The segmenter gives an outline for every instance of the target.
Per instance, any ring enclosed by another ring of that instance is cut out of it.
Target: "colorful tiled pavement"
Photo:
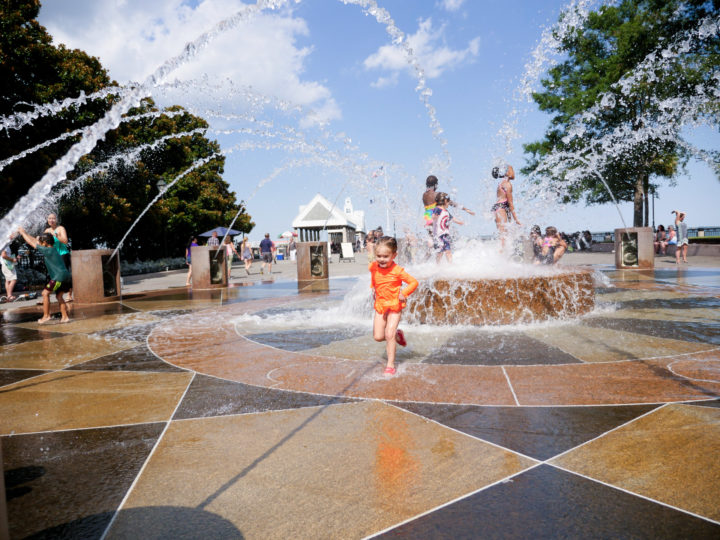
[[[451,346],[440,347],[419,335],[414,353],[402,358],[397,377],[383,378],[379,344],[367,344],[367,336],[266,336],[248,333],[234,322],[240,315],[309,304],[317,306],[344,293],[348,282],[334,283],[329,293],[297,294],[295,282],[280,282],[189,294],[179,290],[138,294],[114,304],[73,307],[73,324],[36,326],[37,306],[5,311],[0,328],[0,433],[11,538],[385,538],[720,538],[720,270],[705,268],[700,280],[674,280],[661,272],[607,272],[614,286],[597,289],[600,304],[614,304],[574,323],[455,335]]]

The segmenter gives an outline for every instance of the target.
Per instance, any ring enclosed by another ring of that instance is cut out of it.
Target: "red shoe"
[[[403,347],[407,346],[407,343],[405,339],[404,334],[402,330],[398,329],[395,336],[397,344]]]
[[[384,371],[384,374],[389,375],[393,375],[396,373],[396,369],[392,367],[386,367]]]

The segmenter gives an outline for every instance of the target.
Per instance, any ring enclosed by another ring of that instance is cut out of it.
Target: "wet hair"
[[[446,202],[450,202],[450,198],[448,194],[444,192],[438,192],[435,198],[436,204],[441,205],[445,204]]]
[[[549,226],[547,227],[546,228],[546,236],[554,236],[558,234],[558,230],[553,226]]]
[[[42,244],[51,246],[54,245],[55,239],[54,235],[52,233],[46,232],[47,233],[42,233],[39,237],[39,239]]]
[[[539,225],[534,225],[531,229],[531,234],[534,234],[541,235],[541,229]]]
[[[437,177],[433,175],[431,175],[427,177],[426,182],[426,187],[430,188],[431,187],[435,187],[437,186],[439,181]]]
[[[665,229],[664,225],[660,224],[657,229],[659,231],[665,231]]]
[[[387,236],[383,236],[376,240],[376,245],[375,249],[384,246],[388,247],[392,252],[394,254],[396,254],[398,248],[396,239],[393,237]]]

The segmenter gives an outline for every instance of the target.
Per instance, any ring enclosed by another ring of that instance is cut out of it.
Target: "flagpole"
[[[389,200],[388,174],[388,173],[386,169],[384,172],[386,193],[386,230],[388,235],[390,231],[390,214],[389,209],[390,205]]]

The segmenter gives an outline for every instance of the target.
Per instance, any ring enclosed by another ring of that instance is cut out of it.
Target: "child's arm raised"
[[[21,227],[19,228],[18,229],[18,233],[22,236],[26,243],[30,245],[31,247],[36,248],[38,243],[37,239],[31,236]]]

